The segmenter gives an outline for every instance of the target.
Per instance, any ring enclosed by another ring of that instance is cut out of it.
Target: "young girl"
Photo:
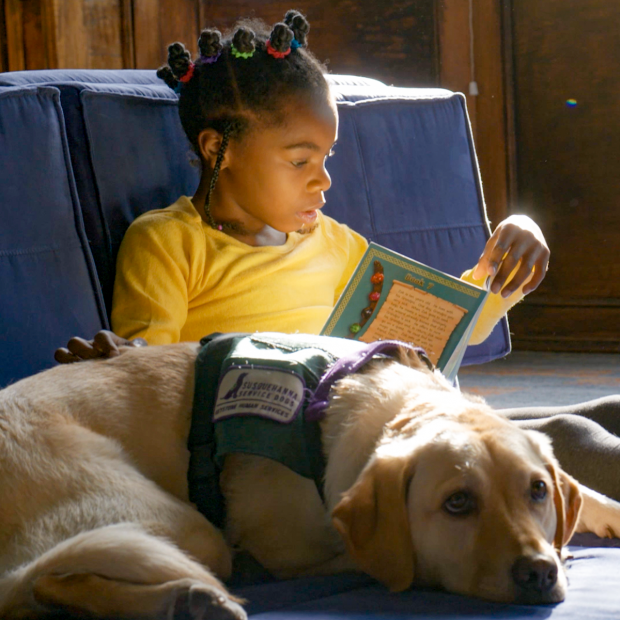
[[[183,196],[168,208],[149,212],[136,219],[126,233],[118,258],[112,313],[113,332],[101,332],[91,341],[73,338],[66,349],[57,350],[56,359],[61,362],[118,355],[120,345],[159,344],[197,340],[210,333],[268,331],[319,333],[367,246],[366,239],[320,212],[331,182],[324,165],[337,139],[338,113],[321,65],[306,48],[309,24],[298,11],[291,11],[268,32],[258,23],[243,22],[225,40],[216,29],[203,30],[199,40],[200,57],[194,61],[179,42],[168,47],[168,64],[157,73],[179,96],[179,112],[183,127],[203,166],[199,187],[192,198]],[[549,252],[539,227],[526,216],[513,216],[498,226],[469,279],[494,276],[491,299],[486,305],[473,341],[481,341],[511,305],[538,286],[546,274]],[[573,430],[575,416],[556,416],[552,430],[562,433],[562,419]],[[550,411],[513,414],[547,419]],[[562,464],[571,472],[570,464],[560,457]]]
[[[199,40],[200,56],[194,63],[180,42],[169,46],[168,65],[157,72],[179,95],[179,114],[185,131],[203,166],[199,187],[192,199],[184,196],[167,209],[151,211],[136,219],[126,233],[118,258],[112,313],[113,332],[126,339],[142,338],[154,345],[198,339],[211,332],[272,330],[318,334],[368,244],[360,235],[320,213],[331,182],[324,164],[337,138],[338,114],[321,66],[306,47],[309,24],[299,12],[291,11],[267,33],[256,23],[237,26],[232,37],[223,40],[218,30],[203,30]],[[523,292],[533,290],[545,275],[548,253],[542,233],[530,219],[521,217],[502,224],[487,246],[478,270],[482,278],[494,264],[498,270],[493,289],[498,291],[520,258],[523,266],[502,293],[507,297],[522,285],[534,267],[535,275]],[[495,312],[497,321],[504,312]]]

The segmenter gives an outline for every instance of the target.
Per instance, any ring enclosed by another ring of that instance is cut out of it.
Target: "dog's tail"
[[[13,571],[0,579],[0,618],[7,619],[36,618],[64,608],[101,617],[151,615],[155,617],[176,606],[180,596],[188,597],[191,590],[198,588],[201,599],[212,594],[213,601],[208,604],[226,604],[230,618],[244,618],[244,612],[232,599],[221,582],[204,567],[189,557],[169,541],[149,534],[139,526],[132,524],[117,524],[82,533],[59,544],[32,562]]]

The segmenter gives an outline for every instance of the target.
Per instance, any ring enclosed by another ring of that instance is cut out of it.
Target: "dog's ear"
[[[561,552],[562,547],[568,543],[576,529],[579,519],[582,503],[582,498],[578,484],[574,479],[561,469],[557,463],[551,463],[546,466],[552,477],[554,482],[554,502],[557,521],[554,539],[554,545],[557,550]]]
[[[562,470],[553,452],[551,441],[549,437],[537,431],[529,430],[528,434],[538,448],[542,457],[546,463],[546,468],[552,477],[554,486],[554,503],[556,515],[556,529],[554,537],[554,547],[559,551],[568,543],[575,531],[578,524],[583,500],[578,484],[572,477]]]
[[[345,494],[332,513],[333,523],[345,541],[349,553],[362,570],[383,583],[393,591],[400,591],[410,587],[414,576],[414,553],[406,502],[407,487],[411,473],[410,460],[405,457],[383,457],[374,458],[363,471],[356,482]]]

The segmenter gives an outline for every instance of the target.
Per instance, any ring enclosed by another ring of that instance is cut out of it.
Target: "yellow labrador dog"
[[[225,530],[215,528],[188,500],[188,448],[198,343],[125,349],[117,358],[56,367],[0,391],[0,618],[37,618],[63,610],[85,617],[152,618],[245,618],[242,607],[223,585],[231,572],[231,549],[245,549],[278,578],[362,570],[397,592],[419,583],[500,602],[549,603],[564,600],[567,584],[559,552],[577,528],[608,536],[620,531],[620,505],[582,487],[561,470],[544,435],[524,431],[492,411],[480,400],[466,397],[413,354],[371,360],[361,370],[338,380],[329,392],[329,405],[320,425],[326,468],[323,500],[314,483],[270,459],[249,454],[227,456],[220,481],[227,507]]]

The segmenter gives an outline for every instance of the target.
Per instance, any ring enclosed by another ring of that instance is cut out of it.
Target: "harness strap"
[[[433,370],[433,366],[423,349],[403,342],[391,340],[383,340],[371,343],[363,349],[350,355],[345,356],[336,361],[322,377],[305,411],[306,419],[310,421],[317,421],[323,419],[329,402],[328,398],[330,390],[337,381],[348,375],[356,372],[372,359],[376,354],[393,355],[404,348],[415,353]]]

